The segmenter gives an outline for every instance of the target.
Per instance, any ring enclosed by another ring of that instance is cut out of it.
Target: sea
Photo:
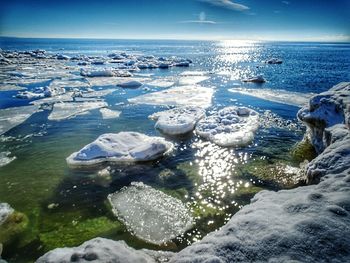
[[[101,56],[124,52],[135,55],[153,55],[157,57],[180,57],[193,61],[188,68],[172,67],[168,69],[144,69],[137,73],[152,80],[172,80],[175,86],[184,71],[202,72],[209,77],[197,85],[214,89],[212,105],[205,110],[210,115],[227,106],[244,106],[256,110],[261,117],[260,126],[252,143],[243,147],[220,147],[200,137],[195,133],[180,137],[169,137],[154,128],[154,122],[147,117],[168,107],[154,105],[132,104],[127,99],[165,89],[147,84],[137,89],[125,89],[113,86],[92,87],[98,89],[114,88],[116,90],[104,97],[111,110],[121,111],[121,115],[114,119],[103,119],[98,110],[60,121],[48,120],[49,109],[37,112],[20,124],[0,136],[0,153],[9,153],[14,160],[0,168],[0,202],[7,202],[22,215],[22,225],[2,230],[7,239],[3,246],[2,257],[9,262],[32,262],[48,251],[58,247],[76,246],[95,237],[104,237],[116,240],[123,240],[133,248],[178,251],[221,227],[259,192],[265,190],[276,191],[300,186],[301,182],[297,171],[301,164],[292,153],[304,136],[306,128],[296,117],[298,111],[312,95],[325,91],[342,81],[350,81],[350,43],[281,42],[225,40],[221,41],[58,39],[0,38],[1,50],[22,51],[41,49],[50,54]],[[141,182],[182,201],[193,214],[194,226],[185,233],[162,245],[154,245],[136,237],[111,210],[107,200],[108,195],[129,186],[133,182]],[[128,164],[107,164],[99,170],[109,166],[111,173],[105,178],[97,169],[73,169],[67,166],[66,158],[104,133],[116,133],[123,131],[134,131],[153,136],[162,136],[176,144],[173,154],[152,162]],[[20,99],[16,97],[18,90],[0,91],[0,120],[7,117],[5,109],[30,105],[35,99]],[[8,66],[1,66],[0,85],[5,85],[8,77]],[[251,83],[241,81],[254,76],[263,76],[265,83]],[[26,85],[28,91],[47,84],[55,78],[50,76],[48,82]],[[269,64],[264,62],[272,58],[282,59],[283,64]],[[11,71],[18,72],[23,65],[12,66]],[[66,65],[76,67],[77,62],[69,61]],[[78,71],[72,73],[81,78]],[[41,72],[45,74],[45,66]]]

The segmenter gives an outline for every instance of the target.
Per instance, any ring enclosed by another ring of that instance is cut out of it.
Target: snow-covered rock
[[[266,82],[266,81],[263,76],[259,75],[260,76],[253,77],[246,79],[243,80],[243,82],[249,82],[258,83],[262,83]]]
[[[95,165],[104,162],[128,162],[149,161],[157,159],[168,153],[173,148],[173,144],[160,137],[153,137],[135,132],[122,132],[115,134],[109,133],[101,135],[93,142],[85,146],[78,152],[73,153],[66,159],[68,164],[72,166],[82,166]]]
[[[0,225],[6,221],[7,217],[13,213],[14,211],[14,209],[7,203],[0,203]]]
[[[229,146],[243,146],[249,144],[254,138],[254,132],[258,129],[259,125],[258,113],[251,109],[245,107],[241,107],[231,106],[222,109],[216,113],[199,121],[196,127],[196,133],[202,137],[209,140],[218,145],[226,147]]]
[[[205,116],[205,112],[202,108],[189,106],[187,107],[176,108],[160,112],[155,113],[149,116],[150,119],[156,120],[155,128],[161,131],[166,134],[173,135],[178,135],[185,134],[192,131],[195,127],[196,123]]]
[[[189,212],[186,207],[181,201],[140,182],[138,183],[133,182],[130,186],[126,187],[115,193],[109,195],[108,199],[118,219],[122,221],[132,233],[141,239],[154,244],[161,244],[171,240],[177,236],[182,234],[191,228],[193,224],[193,220]]]
[[[155,263],[155,260],[144,252],[140,250],[136,250],[130,247],[123,241],[115,241],[103,238],[95,238],[85,242],[81,245],[77,247],[69,248],[58,248],[51,251],[47,253],[38,259],[35,263],[58,263],[81,262],[114,262],[133,263],[137,262],[142,263]]]
[[[350,118],[350,82],[344,82],[335,86],[328,91],[322,93],[314,96],[310,99],[309,104],[300,110],[297,115],[300,120],[306,123],[309,129],[311,140],[317,152],[320,153],[327,146],[324,141],[324,133],[326,128],[341,123],[346,124],[349,128]]]
[[[157,105],[182,106],[194,106],[206,108],[211,106],[212,98],[214,91],[212,88],[208,88],[195,85],[191,86],[184,86],[174,87],[164,90],[146,94],[135,97],[127,100],[132,103],[142,104]]]

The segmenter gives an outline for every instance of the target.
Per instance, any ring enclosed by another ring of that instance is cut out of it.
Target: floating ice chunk
[[[13,213],[14,211],[14,209],[7,203],[0,203],[0,225],[6,221],[7,217]]]
[[[34,101],[30,102],[30,104],[37,105],[49,104],[53,104],[57,102],[69,102],[73,101],[73,92],[67,92],[67,93],[60,95],[52,97],[41,99]]]
[[[152,81],[147,83],[149,85],[162,88],[168,88],[174,85],[174,82],[173,81],[169,81],[160,79],[156,79]]]
[[[117,89],[109,89],[95,90],[91,89],[86,92],[84,92],[81,94],[83,98],[92,98],[103,97],[114,92]]]
[[[199,86],[182,86],[176,87],[156,92],[146,94],[135,97],[127,100],[132,103],[142,104],[159,105],[184,106],[196,106],[206,108],[211,105],[212,97],[214,90],[211,88],[207,88]]]
[[[191,85],[199,83],[208,79],[210,78],[206,76],[184,76],[186,77],[181,77],[178,82],[179,85]]]
[[[117,86],[119,86],[123,88],[137,88],[143,85],[142,83],[136,80],[127,80],[129,81],[122,82],[117,84]]]
[[[80,80],[62,79],[57,79],[55,80],[54,80],[50,83],[49,88],[55,88],[53,89],[62,88],[85,88],[90,86],[91,85],[87,82]]]
[[[105,262],[140,263],[155,263],[155,260],[148,255],[144,252],[140,250],[136,250],[130,247],[123,241],[115,241],[99,237],[85,242],[81,245],[77,247],[69,248],[58,248],[51,251],[47,253],[41,257],[35,262],[40,263],[51,263],[64,262],[68,263],[73,262]]]
[[[241,80],[244,82],[248,82],[259,83],[263,83],[267,81],[262,77],[264,76],[258,75],[260,76],[252,77],[247,79]]]
[[[11,157],[8,156],[12,153],[8,151],[6,152],[0,152],[0,167],[4,166],[8,164],[14,160],[17,158],[15,156]]]
[[[38,110],[38,106],[23,106],[21,107],[14,107],[0,110],[0,135],[4,133],[27,120],[30,116]]]
[[[181,73],[180,76],[203,76],[207,74],[207,72],[203,71],[185,71]]]
[[[57,120],[55,121],[71,118],[85,113],[91,110],[105,107],[108,105],[104,102],[98,101],[89,101],[85,102],[63,102],[55,103],[53,107],[53,109],[48,118],[50,120]]]
[[[119,111],[114,111],[107,108],[101,108],[100,111],[102,115],[102,118],[105,119],[111,119],[118,118],[120,116],[121,112]]]
[[[139,183],[133,182],[129,187],[125,187],[115,193],[108,195],[108,199],[113,208],[113,211],[119,219],[127,226],[128,230],[141,239],[154,244],[161,244],[171,240],[177,236],[182,234],[191,228],[193,224],[193,219],[183,203],[179,200],[169,196],[140,182]]]
[[[186,60],[182,60],[180,61],[175,63],[174,66],[181,67],[189,67],[190,62]]]
[[[161,157],[173,148],[173,144],[160,137],[152,137],[136,132],[122,132],[115,134],[109,133],[101,135],[93,142],[87,145],[78,152],[73,153],[66,159],[68,164],[72,166],[77,166],[96,165],[96,164],[108,161],[113,162],[124,162],[147,161],[154,160]]]
[[[295,106],[302,106],[307,104],[309,99],[315,94],[311,93],[307,93],[291,92],[283,90],[263,89],[255,89],[239,88],[235,88],[233,89],[229,89],[230,92],[234,92],[259,98],[262,99],[280,103]]]
[[[85,77],[112,77],[116,75],[116,74],[112,69],[108,69],[94,70],[81,69],[80,74]]]
[[[98,78],[89,78],[88,81],[89,82],[91,86],[98,86],[102,87],[107,86],[115,86],[121,83],[129,81],[136,81],[141,82],[146,80],[148,79],[143,78],[139,78],[121,77],[102,77]]]
[[[196,132],[202,137],[207,139],[220,146],[243,146],[249,144],[254,138],[254,132],[258,129],[259,125],[258,113],[251,109],[244,107],[240,107],[232,106],[224,108],[213,115],[200,120],[197,124],[196,128]]]
[[[195,126],[199,119],[203,118],[205,116],[205,112],[202,108],[189,106],[187,107],[177,108],[155,113],[149,116],[150,119],[157,120],[155,127],[163,132],[163,133],[171,135],[178,135],[187,133],[193,130]]]
[[[59,60],[69,60],[70,58],[71,57],[61,54],[60,54],[55,57]]]
[[[22,99],[35,99],[44,98],[45,96],[45,94],[43,93],[37,93],[29,91],[22,91],[24,92],[20,92],[16,94],[16,97]]]
[[[21,90],[25,89],[25,87],[22,87],[15,84],[2,83],[1,85],[0,83],[0,91],[6,91]]]

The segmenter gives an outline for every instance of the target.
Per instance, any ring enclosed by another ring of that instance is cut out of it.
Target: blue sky
[[[88,1],[76,0],[67,1],[48,0],[3,0],[0,6],[0,32],[2,36],[37,37],[109,38],[173,39],[232,39],[318,41],[345,41],[350,42],[350,0],[292,0],[288,1],[274,0],[134,0],[113,1],[107,0]]]

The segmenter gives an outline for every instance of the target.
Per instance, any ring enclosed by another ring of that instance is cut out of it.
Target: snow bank
[[[107,103],[106,103],[102,101],[87,101],[85,102],[63,102],[55,103],[52,111],[48,117],[49,120],[53,120],[57,121],[66,119],[74,117],[85,113],[91,110],[100,108],[107,107]]]
[[[113,208],[113,211],[119,219],[127,226],[128,230],[141,239],[154,244],[161,244],[171,240],[172,239],[188,230],[192,227],[193,221],[191,216],[184,204],[179,200],[165,194],[164,193],[142,183],[137,183],[133,182],[130,186],[126,187],[115,193],[109,195],[108,199]]]
[[[249,144],[254,138],[254,133],[258,128],[259,124],[258,113],[251,109],[245,107],[241,107],[231,106],[222,109],[213,115],[205,118],[199,121],[196,127],[196,133],[202,137],[209,140],[218,145],[226,147],[229,146],[243,146]]]
[[[199,120],[205,116],[205,112],[202,108],[196,107],[192,107],[188,106],[188,107],[177,108],[155,113],[149,116],[149,118],[157,121],[154,127],[166,134],[173,135],[179,135],[187,133],[193,130],[196,124]]]
[[[136,262],[149,263],[155,263],[155,260],[154,260],[144,252],[131,248],[123,241],[115,241],[103,238],[95,238],[86,242],[85,242],[80,246],[73,248],[61,248],[55,249],[47,253],[41,257],[35,262],[40,263],[46,263],[69,262],[115,262],[132,263]]]
[[[283,90],[265,89],[258,89],[236,88],[232,88],[234,89],[229,89],[230,92],[239,93],[245,95],[251,96],[266,100],[280,103],[300,107],[306,105],[311,97],[315,94],[311,93],[307,93],[291,92]]]
[[[124,162],[147,161],[154,160],[161,157],[172,149],[173,144],[160,137],[152,137],[136,132],[122,132],[115,134],[109,133],[101,135],[93,142],[87,145],[78,152],[73,153],[66,159],[68,164],[72,166],[78,166],[95,165],[99,163],[110,161],[111,162]]]
[[[327,146],[324,141],[324,134],[325,128],[330,127],[336,124],[341,123],[346,124],[349,128],[350,120],[350,82],[344,82],[335,86],[328,91],[322,93],[314,96],[310,100],[309,105],[302,108],[297,114],[298,118],[308,126],[312,143],[318,153],[322,152],[325,147]]]
[[[156,92],[146,94],[133,98],[127,100],[132,103],[143,104],[158,105],[181,106],[194,106],[206,108],[211,106],[212,96],[215,91],[211,88],[207,88],[199,86],[185,86],[175,87],[168,89]]]
[[[9,204],[5,203],[0,203],[0,225],[6,221],[7,217],[13,213],[14,211],[14,210]]]

